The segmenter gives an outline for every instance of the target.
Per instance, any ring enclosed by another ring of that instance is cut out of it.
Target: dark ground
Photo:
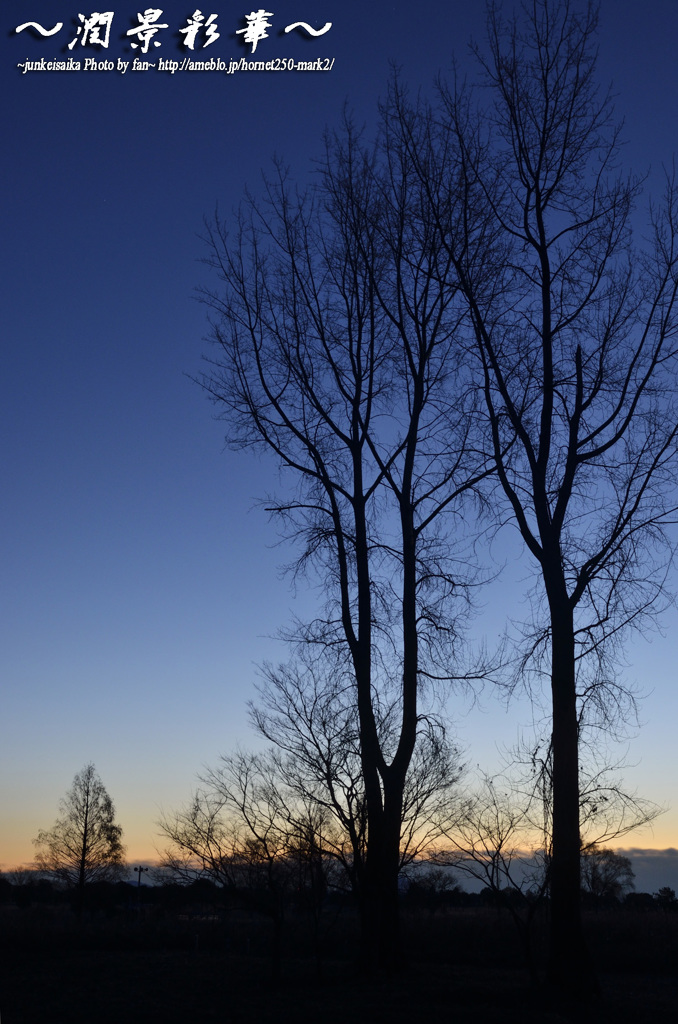
[[[600,974],[602,997],[583,1006],[550,1003],[539,989],[530,988],[513,925],[504,912],[483,908],[404,914],[404,934],[407,968],[393,977],[368,982],[360,978],[349,952],[355,940],[355,922],[345,910],[326,923],[319,959],[306,922],[291,915],[285,929],[279,979],[274,980],[270,921],[240,913],[215,920],[129,908],[115,914],[86,914],[79,920],[67,907],[0,907],[0,1012],[2,1024],[123,1024],[198,1022],[226,1024],[276,1024],[318,1022],[325,1024],[395,1024],[434,1020],[462,1024],[485,1020],[507,1024],[626,1024],[654,1024],[672,1018],[678,1004],[678,913],[605,911],[588,914],[588,931]],[[543,949],[543,935],[536,931],[538,955]]]

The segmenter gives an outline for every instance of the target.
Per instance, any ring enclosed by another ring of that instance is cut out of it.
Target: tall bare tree
[[[209,229],[210,263],[222,279],[222,290],[204,295],[212,311],[217,354],[203,383],[229,422],[227,440],[236,448],[258,447],[273,453],[295,482],[294,496],[269,502],[301,549],[295,569],[318,574],[328,601],[324,612],[295,638],[343,652],[351,668],[366,818],[363,918],[366,959],[386,966],[394,961],[398,942],[397,893],[404,792],[421,722],[422,682],[459,675],[460,620],[467,601],[470,555],[460,544],[459,500],[488,473],[488,462],[474,443],[473,396],[459,358],[457,293],[449,287],[451,259],[434,226],[420,215],[425,196],[402,150],[365,151],[350,123],[329,141],[314,187],[298,193],[280,166],[261,203],[246,202],[231,239],[223,222]],[[380,731],[377,703],[392,707],[387,734]]]
[[[516,525],[535,566],[537,623],[523,668],[543,670],[550,676],[553,807],[552,834],[550,979],[556,986],[586,992],[596,985],[586,954],[580,915],[580,798],[578,758],[583,704],[606,711],[605,688],[612,689],[614,653],[626,627],[651,619],[660,604],[671,552],[665,529],[676,514],[678,199],[673,179],[667,181],[664,205],[650,209],[649,244],[635,245],[632,230],[640,183],[619,173],[619,136],[608,95],[599,92],[595,77],[597,8],[564,0],[532,0],[517,19],[505,23],[495,5],[488,6],[488,53],[475,50],[483,79],[480,97],[461,84],[441,85],[438,109],[413,108],[396,82],[386,109],[390,130],[400,138],[430,197],[424,218],[435,223],[467,302],[488,429],[504,500],[502,513]]]

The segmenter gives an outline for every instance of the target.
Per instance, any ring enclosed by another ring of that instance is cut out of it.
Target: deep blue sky
[[[275,0],[269,38],[258,43],[256,59],[335,57],[331,73],[289,73],[32,72],[22,75],[17,64],[28,59],[130,59],[135,55],[121,35],[137,20],[135,0],[111,0],[115,14],[109,48],[67,47],[85,0],[10,0],[2,5],[3,187],[2,497],[0,506],[2,555],[0,770],[0,867],[32,859],[31,837],[50,824],[75,772],[92,758],[116,803],[132,858],[152,856],[156,817],[188,797],[197,771],[238,742],[249,743],[245,701],[251,696],[255,661],[286,656],[269,636],[315,600],[311,593],[294,597],[276,569],[290,552],[270,547],[277,539],[254,501],[276,485],[273,465],[223,451],[223,431],[203,393],[190,380],[206,351],[204,310],[192,298],[195,286],[207,282],[199,236],[204,216],[236,206],[246,184],[256,190],[262,170],[278,152],[303,178],[318,152],[323,129],[336,123],[345,99],[370,124],[393,60],[414,85],[429,88],[436,71],[449,69],[453,51],[464,65],[469,34],[483,38],[483,4],[449,0],[421,6],[349,0]],[[670,0],[602,0],[600,80],[614,80],[618,111],[626,117],[627,161],[641,170],[657,169],[676,152],[678,5]],[[676,771],[675,614],[666,619],[669,637],[630,647],[627,676],[652,693],[643,707],[644,729],[631,748],[631,783],[661,802],[672,802]],[[519,704],[508,713],[488,694],[472,713],[460,705],[459,738],[471,762],[494,767],[497,744],[511,744],[530,711]],[[196,59],[248,56],[236,32],[253,6],[211,0],[202,13],[218,13],[220,40],[191,54]],[[175,35],[196,4],[166,0],[160,21],[170,26],[147,59],[184,57]],[[678,846],[678,814],[671,812],[648,834],[628,840],[638,846]],[[321,39],[279,34],[286,25],[299,20],[333,27]],[[13,29],[26,20],[65,27],[46,40]],[[495,612],[476,629],[496,634],[501,624]]]

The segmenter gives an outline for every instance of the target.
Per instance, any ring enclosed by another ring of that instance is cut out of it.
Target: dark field
[[[583,1006],[551,1004],[540,989],[530,986],[515,928],[505,911],[488,908],[450,908],[443,911],[403,911],[404,968],[394,976],[370,981],[361,978],[356,963],[357,928],[352,912],[344,907],[323,923],[319,941],[312,941],[309,921],[300,914],[289,913],[283,929],[281,958],[274,957],[271,921],[238,910],[211,921],[212,914],[187,915],[131,906],[77,917],[67,906],[0,907],[2,978],[0,1009],[2,1024],[135,1024],[139,1022],[216,1022],[250,1024],[391,1022],[448,1021],[463,1024],[485,1020],[507,1024],[556,1024],[563,1021],[602,1024],[659,1022],[673,1018],[678,1004],[678,914],[658,911],[592,911],[587,918],[587,929],[601,978],[602,998]],[[538,927],[535,935],[537,951],[545,947]]]

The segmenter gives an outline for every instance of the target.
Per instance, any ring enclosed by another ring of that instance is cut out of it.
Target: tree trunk
[[[398,895],[400,819],[382,812],[378,826],[375,830],[372,824],[365,869],[362,915],[363,962],[368,974],[384,973],[391,974],[401,966]]]
[[[85,897],[86,871],[87,854],[89,835],[89,782],[88,782],[85,796],[84,819],[82,829],[82,837],[76,899],[76,911],[79,916],[82,912],[84,907]]]
[[[551,678],[553,721],[552,744],[552,789],[553,795],[552,848],[550,882],[550,939],[548,977],[550,986],[567,995],[588,995],[597,992],[598,988],[583,933],[581,916],[578,739],[578,724],[576,698],[574,630],[572,612],[564,593],[558,601],[551,600],[552,652]]]

